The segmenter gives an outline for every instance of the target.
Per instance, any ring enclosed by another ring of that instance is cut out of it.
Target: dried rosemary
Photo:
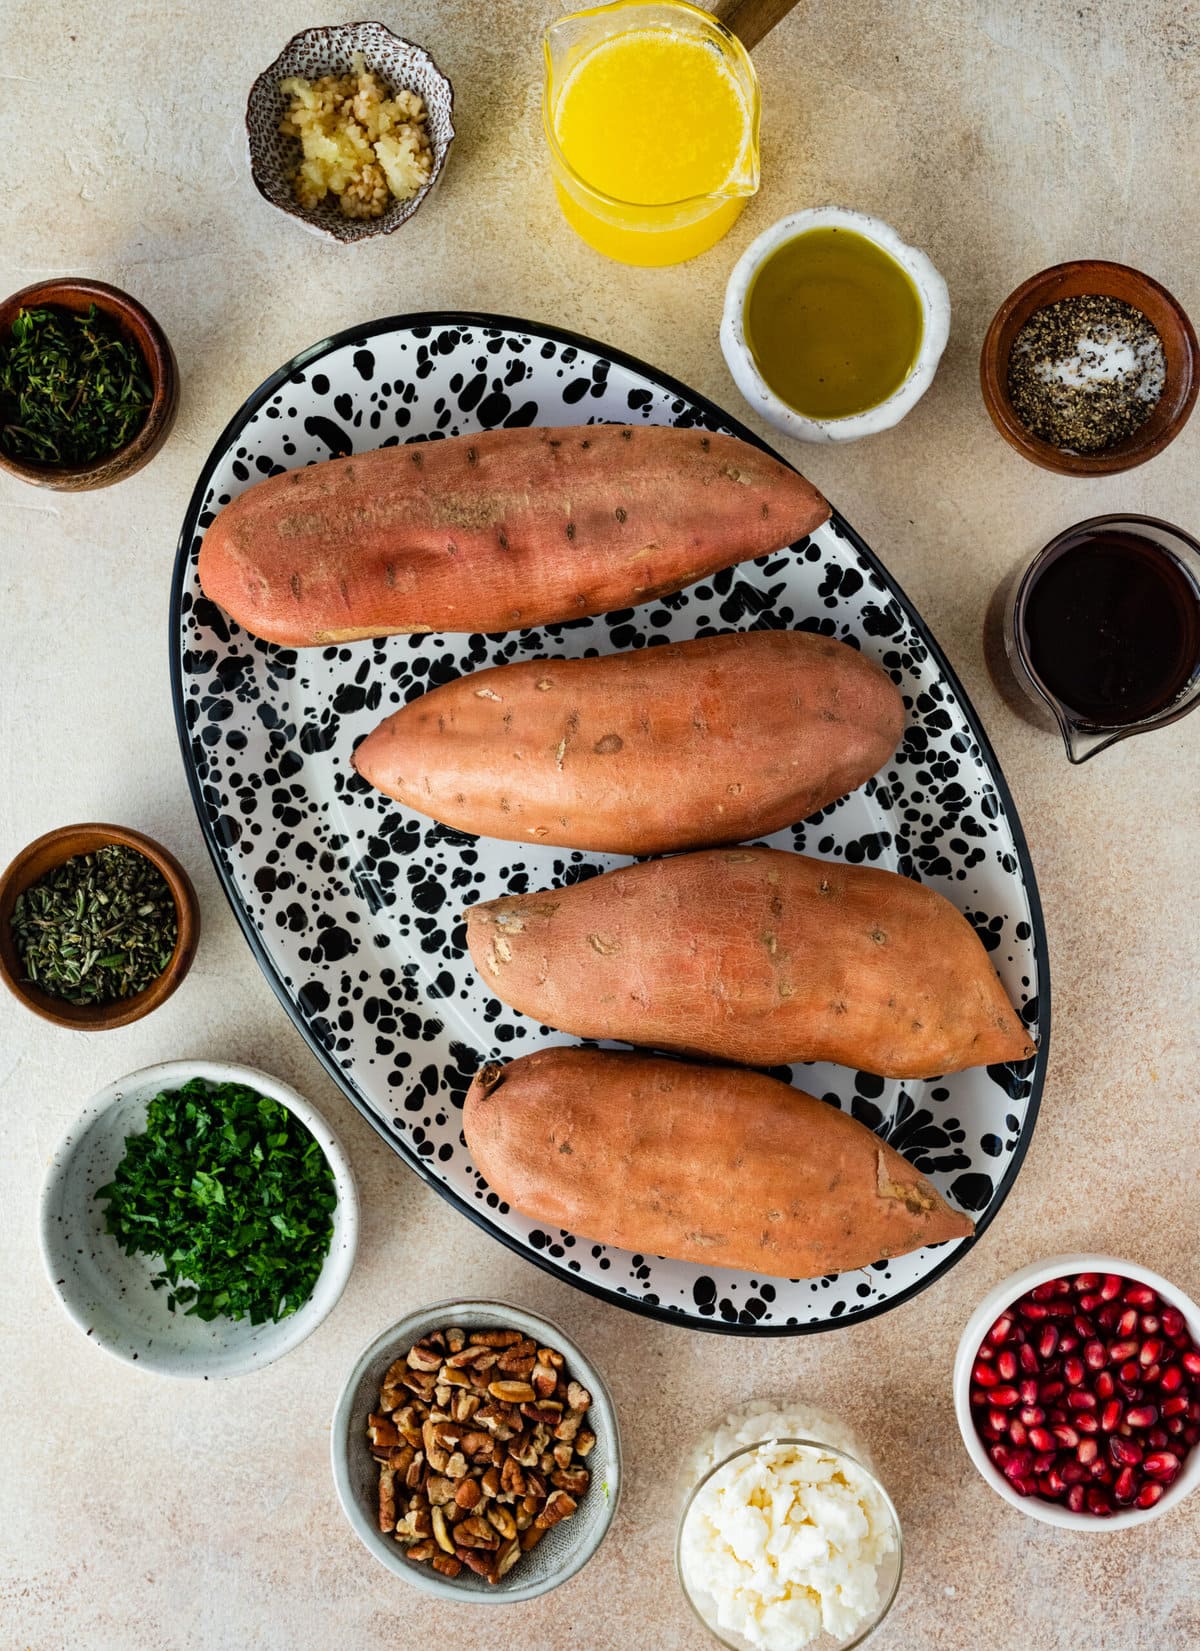
[[[88,465],[125,447],[143,425],[153,397],[145,362],[136,346],[124,338],[93,304],[86,315],[53,307],[19,310],[8,339],[0,343],[0,446],[14,457],[59,466]]]
[[[145,856],[124,845],[113,844],[63,862],[22,893],[15,902],[11,920],[12,938],[28,982],[76,1006],[111,1003],[143,991],[164,971],[175,949],[178,917],[170,889],[159,870]]]

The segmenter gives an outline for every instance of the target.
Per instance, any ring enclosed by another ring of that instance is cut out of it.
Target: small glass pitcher
[[[993,598],[985,626],[985,655],[993,678],[1010,707],[1027,721],[1060,731],[1070,763],[1079,764],[1126,737],[1166,727],[1200,705],[1200,543],[1177,527],[1156,518],[1134,515],[1105,515],[1076,524],[1055,537],[1030,562],[1002,585]],[[1188,679],[1167,704],[1138,719],[1106,724],[1085,717],[1053,693],[1039,675],[1029,652],[1025,615],[1029,600],[1047,563],[1067,545],[1105,531],[1126,533],[1147,543],[1175,564],[1195,606],[1190,632],[1196,639],[1196,650]]]
[[[543,123],[559,205],[568,222],[588,245],[617,261],[644,266],[670,265],[692,258],[720,241],[758,188],[760,96],[755,70],[745,46],[709,13],[682,0],[618,0],[614,3],[565,16],[548,26],[544,36],[545,73]],[[738,164],[720,191],[664,204],[647,205],[618,199],[593,186],[577,172],[561,148],[556,129],[556,108],[571,69],[602,42],[631,32],[654,29],[702,41],[718,54],[740,91],[747,111],[746,134]]]

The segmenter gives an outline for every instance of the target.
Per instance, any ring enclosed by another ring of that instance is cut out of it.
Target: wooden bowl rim
[[[1120,473],[1150,460],[1174,440],[1188,420],[1200,389],[1200,347],[1193,325],[1179,301],[1158,281],[1133,267],[1112,261],[1082,259],[1055,264],[1029,277],[1008,295],[996,312],[985,335],[980,356],[980,386],[985,406],[997,430],[1021,455],[1045,469],[1064,475],[1093,476]],[[1159,403],[1144,424],[1123,442],[1097,455],[1070,454],[1031,434],[1013,412],[1007,390],[1007,363],[1015,334],[1033,312],[1058,299],[1087,293],[1119,297],[1146,313],[1161,334],[1167,364],[1166,379]]]
[[[54,489],[75,490],[109,485],[139,470],[161,447],[173,423],[178,404],[179,382],[177,363],[167,335],[150,311],[124,290],[105,282],[85,277],[50,278],[32,283],[0,301],[0,334],[7,334],[18,309],[40,303],[79,311],[93,302],[132,337],[144,358],[152,385],[152,402],[143,425],[125,446],[87,465],[65,466],[41,465],[0,452],[0,468],[22,480]]]
[[[51,1023],[83,1031],[104,1031],[127,1025],[144,1017],[165,1002],[183,981],[194,959],[200,932],[199,904],[192,881],[176,857],[153,839],[133,829],[104,823],[92,822],[56,828],[27,844],[0,875],[0,978],[17,999],[34,1014]],[[166,880],[177,910],[177,939],[175,949],[163,972],[138,994],[109,1004],[73,1006],[24,980],[9,926],[17,897],[53,867],[108,844],[120,844],[135,849],[154,864]]]

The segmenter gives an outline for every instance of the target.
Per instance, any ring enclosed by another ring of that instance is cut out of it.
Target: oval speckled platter
[[[1049,1044],[1049,983],[1044,929],[1032,869],[1010,795],[974,711],[922,621],[872,552],[837,515],[808,540],[738,567],[656,604],[559,626],[497,635],[396,637],[321,650],[287,651],[248,636],[202,596],[195,575],[200,542],[217,509],[259,477],[343,454],[500,426],[642,421],[693,425],[758,439],[715,406],[653,369],[574,334],[497,316],[434,313],[373,322],[323,341],[285,365],[248,399],[218,441],[199,478],[179,540],[171,609],[172,681],[181,745],[200,822],[221,881],[259,962],[296,1024],[349,1097],[426,1182],[516,1251],[596,1295],[677,1324],[758,1335],[803,1334],[880,1312],[909,1298],[951,1266],[966,1242],[930,1248],[848,1274],[789,1282],[609,1250],[573,1233],[539,1230],[501,1203],[472,1168],[460,1131],[461,1101],[478,1064],[565,1039],[508,1010],[479,985],[465,952],[462,908],[477,900],[576,879],[616,859],[470,837],[407,812],[367,787],[348,765],[352,748],[392,709],[456,675],[518,658],[628,649],[736,628],[797,627],[836,636],[880,659],[900,686],[910,711],[904,743],[893,761],[861,791],[769,839],[778,847],[890,868],[933,885],[967,913],[1041,1048],[1034,1060],[906,1083],[818,1064],[792,1069],[794,1083],[851,1112],[905,1154],[984,1230],[1013,1183],[1034,1126]]]

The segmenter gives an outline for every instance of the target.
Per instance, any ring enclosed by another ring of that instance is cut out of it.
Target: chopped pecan
[[[469,1422],[474,1416],[481,1402],[480,1395],[466,1391],[458,1391],[453,1396],[451,1402],[451,1414],[454,1420],[462,1424]]]
[[[431,1524],[433,1536],[439,1547],[446,1553],[454,1554],[455,1543],[451,1541],[443,1511],[440,1506],[434,1506],[431,1511]]]
[[[574,1443],[574,1448],[579,1457],[586,1457],[594,1447],[596,1441],[594,1432],[584,1429],[580,1429],[576,1436]]]
[[[434,1402],[440,1411],[445,1411],[451,1400],[451,1386],[439,1383],[434,1389]]]
[[[461,1369],[447,1363],[442,1366],[438,1379],[439,1384],[438,1391],[445,1387],[465,1388],[469,1386],[469,1376]]]
[[[480,1482],[481,1493],[487,1497],[494,1497],[499,1493],[501,1486],[501,1480],[500,1471],[494,1465],[483,1472]]]
[[[455,1327],[449,1329],[445,1332],[446,1344],[450,1354],[458,1353],[466,1344],[466,1333],[463,1329]]]
[[[435,1372],[440,1369],[444,1358],[444,1349],[431,1346],[428,1338],[410,1349],[405,1359],[410,1370],[425,1372]]]
[[[490,1524],[506,1539],[510,1539],[517,1534],[516,1524],[511,1513],[505,1508],[498,1504],[493,1504],[488,1507],[486,1516]]]
[[[551,1367],[556,1371],[564,1367],[564,1356],[556,1350],[547,1348],[540,1348],[537,1353],[538,1362]]]
[[[431,1475],[425,1484],[424,1493],[432,1506],[437,1507],[454,1500],[456,1495],[456,1482],[445,1476]]]
[[[518,1405],[535,1399],[534,1389],[526,1380],[493,1380],[488,1387],[488,1391],[494,1399],[506,1404]]]
[[[591,1394],[578,1381],[571,1381],[568,1385],[568,1401],[571,1409],[583,1413],[591,1406]]]
[[[404,1359],[399,1357],[388,1369],[381,1384],[380,1404],[384,1411],[392,1411],[404,1403],[405,1393],[402,1387],[402,1380],[407,1371]]]
[[[410,1403],[394,1411],[392,1419],[401,1435],[409,1445],[418,1448],[422,1445],[422,1419],[415,1404]]]
[[[402,1477],[406,1475],[413,1461],[415,1453],[412,1446],[405,1443],[390,1450],[387,1463],[388,1468]]]
[[[394,1530],[396,1522],[395,1473],[389,1468],[382,1468],[379,1477],[378,1504],[378,1527],[381,1532],[386,1533]]]
[[[520,1539],[520,1545],[522,1552],[529,1552],[541,1539],[545,1533],[545,1528],[535,1522],[522,1532]]]
[[[373,1413],[368,1416],[368,1436],[373,1447],[390,1448],[400,1445],[400,1434],[392,1419],[385,1415]]]
[[[494,1579],[496,1564],[493,1553],[474,1551],[465,1547],[456,1547],[456,1557],[473,1571],[490,1581]]]
[[[507,1494],[518,1497],[524,1496],[526,1492],[526,1482],[521,1466],[513,1456],[507,1455],[501,1469],[500,1480],[501,1489]]]
[[[521,1556],[521,1550],[518,1540],[511,1539],[498,1550],[496,1557],[496,1579],[502,1578],[513,1566]]]
[[[433,1471],[439,1474],[449,1474],[449,1464],[451,1457],[450,1452],[435,1444],[428,1449],[427,1454],[429,1464]]]
[[[544,1529],[549,1529],[563,1519],[571,1516],[576,1511],[577,1503],[571,1495],[564,1491],[556,1489],[552,1492],[545,1505],[535,1519],[535,1526],[540,1526]]]
[[[485,1431],[469,1431],[462,1434],[457,1447],[466,1455],[472,1458],[482,1457],[489,1461],[493,1458],[494,1443],[491,1434]]]
[[[537,1497],[539,1501],[548,1495],[548,1482],[542,1473],[537,1469],[531,1468],[525,1472],[526,1493],[530,1496]]]
[[[458,1544],[471,1548],[481,1548],[494,1549],[499,1546],[499,1538],[495,1530],[488,1520],[475,1514],[459,1521],[455,1527],[455,1537]]]
[[[433,1559],[438,1551],[435,1544],[432,1540],[426,1540],[417,1543],[405,1549],[405,1558],[415,1563],[423,1563]]]
[[[551,1474],[550,1484],[578,1499],[586,1490],[590,1481],[590,1473],[584,1466],[567,1469],[560,1469]]]
[[[410,1489],[415,1489],[422,1483],[426,1468],[424,1453],[416,1450],[405,1474],[405,1486]]]
[[[526,1403],[519,1406],[521,1415],[527,1419],[551,1427],[556,1426],[561,1419],[563,1406],[555,1401],[544,1401],[536,1403]]]
[[[583,1418],[583,1412],[572,1407],[554,1429],[554,1438],[559,1441],[573,1442],[580,1428]]]
[[[437,1553],[433,1555],[431,1562],[433,1569],[450,1578],[456,1578],[461,1572],[463,1567],[461,1562],[454,1553]]]
[[[512,1440],[508,1447],[510,1457],[525,1467],[534,1468],[538,1462],[539,1453],[531,1437],[522,1435]]]
[[[473,1509],[479,1502],[483,1494],[479,1481],[471,1478],[467,1478],[459,1481],[454,1492],[454,1500],[458,1507],[465,1510]]]
[[[574,1452],[573,1447],[569,1444],[560,1442],[553,1446],[551,1453],[555,1466],[559,1469],[569,1469]]]
[[[444,1471],[451,1480],[460,1480],[466,1476],[469,1470],[467,1461],[461,1452],[456,1451],[448,1456]]]
[[[514,1510],[514,1518],[518,1532],[523,1532],[532,1525],[534,1514],[522,1503]]]
[[[469,1342],[473,1345],[493,1349],[507,1349],[520,1343],[523,1338],[521,1332],[513,1330],[484,1330],[470,1333]]]
[[[403,1380],[402,1386],[427,1403],[433,1393],[435,1385],[435,1377],[432,1373],[410,1370]]]
[[[548,1365],[540,1361],[535,1363],[529,1377],[531,1383],[539,1400],[549,1398],[554,1394],[557,1378],[553,1369]]]

